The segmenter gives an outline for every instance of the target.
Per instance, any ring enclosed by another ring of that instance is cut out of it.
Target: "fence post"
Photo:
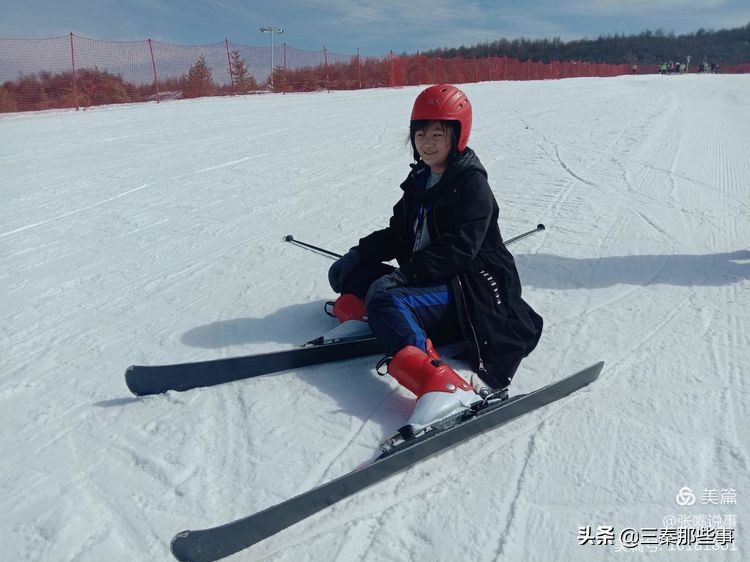
[[[225,45],[227,54],[228,66],[229,75],[230,79],[231,90],[233,97],[235,94],[235,88],[233,79],[233,75],[231,61],[228,46],[228,40],[225,36]]]
[[[330,85],[328,71],[327,50],[325,46],[324,47],[323,51],[324,53],[324,64],[325,76],[327,92],[331,93],[330,92]]]
[[[72,61],[72,86],[73,94],[75,105],[76,110],[79,111],[79,107],[77,91],[77,79],[76,72],[75,57],[73,37],[73,33],[70,32],[71,59]]]
[[[283,65],[282,94],[285,95],[287,88],[287,78],[286,74],[287,66],[287,45],[285,41],[283,44],[283,61],[284,59]]]
[[[389,49],[390,67],[390,85],[392,88],[395,87],[394,63],[393,58],[393,51]]]
[[[359,48],[357,48],[357,57],[358,77],[359,89],[362,89],[362,85],[361,66],[361,60]]]
[[[158,81],[157,73],[155,65],[155,61],[153,52],[152,43],[151,39],[149,37],[148,42],[152,64],[153,71],[154,77],[154,81],[157,99],[157,103],[161,102],[160,101],[160,95]]]
[[[416,84],[417,86],[421,86],[421,73],[422,67],[420,51],[417,51],[416,56],[416,63],[417,61],[416,68]]]

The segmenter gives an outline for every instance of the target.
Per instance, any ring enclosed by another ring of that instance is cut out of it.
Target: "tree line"
[[[687,55],[698,64],[704,61],[726,64],[736,64],[750,62],[750,22],[742,27],[715,31],[702,29],[687,34],[679,35],[659,29],[655,31],[646,30],[636,35],[602,35],[595,39],[583,39],[564,42],[558,37],[550,39],[502,39],[454,48],[438,48],[421,53],[427,56],[450,58],[458,56],[470,58],[483,58],[491,56],[504,56],[524,61],[544,62],[573,60],[592,63],[629,64],[655,64],[671,60],[684,60]]]
[[[136,85],[127,81],[121,76],[95,67],[77,69],[74,91],[72,70],[57,73],[45,72],[20,76],[17,80],[7,81],[0,86],[0,112],[28,111],[59,108],[80,107],[84,108],[99,105],[149,101],[157,98],[154,83]],[[233,83],[221,85],[215,83],[211,69],[201,54],[185,75],[158,80],[160,92],[178,92],[181,97],[189,98],[212,95],[230,95],[234,93],[246,93],[258,90],[259,86],[249,71],[246,63],[238,51],[234,50],[230,54],[230,65]]]
[[[525,62],[576,61],[590,63],[660,65],[668,61],[683,61],[690,55],[696,69],[703,63],[721,62],[722,66],[750,62],[750,23],[742,27],[715,31],[699,30],[693,33],[677,36],[659,29],[628,36],[618,34],[565,42],[557,38],[535,40],[523,38],[480,43],[472,47],[442,48],[424,52],[417,57],[405,55],[407,68],[402,71],[409,83],[424,83],[434,79],[418,61],[431,58],[486,59],[490,57],[505,57]],[[0,112],[8,112],[147,101],[156,98],[154,84],[136,85],[126,81],[121,76],[96,68],[78,69],[74,88],[72,71],[56,73],[46,72],[21,76],[0,86]],[[386,60],[376,59],[357,60],[354,56],[350,62],[333,65],[295,69],[274,68],[271,83],[274,91],[308,91],[328,87],[335,89],[349,89],[387,86],[392,78],[390,65]],[[229,57],[232,80],[231,84],[216,85],[212,71],[201,54],[185,75],[159,80],[160,92],[174,92],[186,98],[258,91],[261,87],[250,73],[247,65],[238,50],[232,50]],[[462,73],[459,64],[454,71],[440,77],[444,81],[463,81],[472,74],[470,70]]]

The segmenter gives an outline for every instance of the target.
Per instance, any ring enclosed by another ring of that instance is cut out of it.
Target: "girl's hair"
[[[450,135],[450,142],[452,147],[450,159],[457,153],[457,142],[460,132],[460,125],[458,121],[440,120],[412,120],[410,123],[410,129],[409,140],[411,144],[415,161],[419,161],[420,157],[416,149],[415,140],[416,133],[420,131],[424,131],[434,123],[440,126],[446,134]]]

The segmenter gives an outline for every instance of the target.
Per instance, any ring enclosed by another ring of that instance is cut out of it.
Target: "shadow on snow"
[[[543,254],[515,255],[524,286],[548,289],[594,289],[610,287],[616,285],[638,285],[709,286],[713,287],[737,283],[750,278],[750,250],[741,250],[736,252],[696,255],[640,255],[593,258],[574,258]]]

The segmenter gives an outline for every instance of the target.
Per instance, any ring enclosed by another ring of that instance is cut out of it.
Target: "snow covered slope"
[[[370,456],[381,437],[402,425],[414,400],[391,380],[374,375],[372,358],[313,368],[207,389],[135,399],[124,388],[123,370],[132,363],[165,363],[277,350],[308,339],[332,327],[321,306],[332,296],[325,277],[331,260],[281,241],[285,234],[341,252],[361,236],[383,226],[408,168],[407,123],[418,88],[230,98],[0,116],[0,560],[167,560],[169,540],[176,531],[220,524],[272,505],[351,469]],[[748,366],[750,358],[750,76],[653,76],[465,85],[475,110],[472,144],[485,165],[501,209],[501,229],[506,238],[545,222],[547,230],[513,247],[528,300],[547,321],[540,347],[521,365],[513,387],[523,393],[601,359],[608,362],[599,381],[584,391],[417,466],[235,556],[231,560],[492,560],[619,559],[618,546],[579,545],[579,526],[649,529],[670,526],[669,516],[715,516],[740,528],[748,522]],[[741,559],[749,544],[738,530],[734,552],[683,553],[682,559]],[[674,499],[683,486],[697,494],[694,506],[679,506]],[[714,489],[728,502],[734,489],[737,504],[714,505]],[[651,561],[669,555],[665,550],[639,555]],[[717,526],[695,519],[687,527]]]

